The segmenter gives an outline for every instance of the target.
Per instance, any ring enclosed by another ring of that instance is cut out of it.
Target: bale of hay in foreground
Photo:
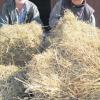
[[[22,77],[21,74],[19,74],[20,71],[18,67],[14,66],[6,66],[0,65],[0,100],[18,100],[18,97],[23,95],[24,91],[23,93],[24,89],[23,85],[14,79],[14,77],[20,77],[21,78]]]
[[[99,49],[100,45],[100,40],[98,37],[98,29],[95,28],[90,25],[87,25],[87,24],[76,20],[72,13],[68,12],[69,13],[65,13],[64,17],[62,18],[56,27],[53,31],[54,34],[51,35],[51,45],[47,50],[47,51],[41,54],[35,55],[32,60],[28,67],[29,67],[30,70],[28,71],[29,81],[28,89],[26,90],[37,91],[37,90],[42,93],[47,94],[49,95],[47,99],[48,100],[52,99],[55,100],[100,100],[100,95],[99,97],[100,91],[100,53]]]
[[[30,60],[33,55],[33,54],[38,53],[39,53],[39,48],[41,44],[43,38],[43,34],[42,34],[43,32],[41,26],[35,22],[32,23],[20,25],[13,25],[2,27],[0,30],[0,64],[4,64],[6,65],[11,64],[15,65],[13,64],[20,66],[25,66],[26,63]]]

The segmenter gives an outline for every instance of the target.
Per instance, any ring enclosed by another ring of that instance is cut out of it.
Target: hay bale
[[[53,31],[53,34],[50,36],[51,40],[51,45],[47,50],[46,52],[34,56],[33,59],[28,66],[30,70],[28,71],[29,81],[28,90],[35,91],[39,91],[45,94],[49,94],[49,99],[60,100],[79,100],[77,99],[84,100],[99,100],[100,98],[99,93],[100,95],[100,53],[99,49],[100,45],[100,40],[98,34],[99,30],[83,22],[77,21],[77,20],[72,13],[68,12],[66,12],[64,16],[60,21]]]
[[[42,41],[43,36],[42,32],[43,33],[41,26],[39,25],[35,22],[32,22],[34,23],[19,25],[14,25],[2,27],[0,30],[0,64],[6,64],[4,65],[13,64],[20,66],[25,66],[26,63],[30,60],[33,55],[33,54],[38,53],[39,53],[40,46]]]
[[[75,41],[75,44],[80,43],[85,45],[85,43],[95,47],[99,45],[100,42],[98,37],[99,35],[98,33],[100,30],[99,30],[96,28],[84,22],[77,20],[77,19],[70,11],[66,11],[63,17],[63,19],[62,17],[58,23],[58,25],[51,31],[52,33],[51,38],[54,44],[54,42],[55,42],[59,43],[58,42],[60,43],[61,41],[61,43],[66,42],[70,42],[74,43]],[[96,40],[96,44],[95,42]]]
[[[61,98],[59,99],[64,98],[64,99],[73,97],[74,98],[78,98],[82,99],[86,98],[86,100],[89,100],[85,97],[87,97],[90,95],[91,95],[90,98],[91,98],[96,95],[94,94],[100,93],[99,85],[98,84],[100,73],[99,69],[97,67],[89,65],[86,65],[84,61],[82,62],[77,56],[73,58],[70,54],[66,56],[70,57],[72,58],[66,58],[62,55],[62,51],[51,49],[41,55],[42,54],[37,55],[30,64],[29,68],[30,68],[28,75],[29,77],[29,84],[28,89],[30,89],[32,91],[37,91],[37,90],[44,94],[48,94],[51,98],[56,98],[54,99]],[[92,60],[90,63],[91,64]],[[66,52],[67,54],[67,51]]]
[[[0,100],[18,100],[16,99],[20,96],[22,96],[24,89],[23,85],[14,79],[14,77],[18,77],[16,76],[20,75],[21,78],[21,74],[20,73],[19,75],[20,69],[18,67],[14,66],[6,66],[0,65]]]
[[[51,59],[51,55],[48,53],[42,53],[45,55],[38,54],[40,55],[35,56],[29,64],[27,65],[28,69],[29,69],[27,74],[28,78],[27,83],[28,83],[27,85],[25,84],[26,89],[26,93],[30,94],[28,93],[32,92],[30,93],[34,95],[32,96],[33,100],[35,98],[38,100],[40,100],[42,98],[44,100],[49,100],[52,95],[56,94],[54,93],[60,90],[60,84],[59,86],[60,81],[57,75],[54,74],[56,73],[50,72],[52,71],[48,68],[51,66],[48,66],[48,63],[50,59],[47,57],[46,59],[47,54]],[[47,73],[46,71],[47,69]]]

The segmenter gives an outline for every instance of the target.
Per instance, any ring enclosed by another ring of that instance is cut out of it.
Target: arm
[[[11,15],[11,11],[16,7],[14,5],[16,4],[12,1],[14,0],[6,0],[6,1],[3,6],[2,11],[2,13],[0,17],[0,27],[5,25],[6,24],[13,24],[12,16]]]
[[[9,24],[9,19],[8,15],[10,15],[8,13],[6,4],[5,4],[2,9],[2,13],[0,17],[0,27],[1,27],[6,24]]]
[[[41,21],[39,12],[37,7],[35,5],[34,10],[34,15],[33,19],[37,21],[38,23],[42,24],[42,21]]]
[[[42,22],[41,21],[39,12],[37,6],[33,3],[31,1],[27,0],[26,4],[26,8],[27,14],[25,19],[25,23],[29,23],[35,20],[37,22],[41,24]]]
[[[25,2],[26,6],[26,9],[27,13],[25,19],[25,23],[29,23],[35,20],[37,22],[41,24],[42,22],[41,21],[39,12],[37,6],[35,4],[28,0],[26,0],[26,4]]]
[[[91,25],[96,26],[96,23],[94,15],[93,14],[90,16],[90,20],[89,21]]]
[[[55,26],[61,16],[60,12],[61,10],[61,6],[62,0],[59,0],[56,4],[51,12],[49,20],[49,24],[51,28]]]

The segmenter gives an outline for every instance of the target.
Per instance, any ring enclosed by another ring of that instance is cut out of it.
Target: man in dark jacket
[[[59,0],[53,9],[50,16],[49,23],[51,27],[55,26],[55,25],[61,16],[63,16],[64,10],[70,9],[68,10],[71,10],[77,17],[78,15],[78,19],[89,23],[93,25],[94,27],[95,25],[95,18],[93,14],[94,13],[94,9],[89,5],[86,3],[86,0]]]
[[[9,2],[5,2],[5,3],[2,10],[2,16],[0,18],[0,26],[2,26],[6,24],[10,24],[11,25],[16,24],[20,24],[29,23],[33,21],[34,20],[38,22],[38,23],[42,23],[41,22],[38,9],[37,9],[36,5],[28,0],[9,0]]]

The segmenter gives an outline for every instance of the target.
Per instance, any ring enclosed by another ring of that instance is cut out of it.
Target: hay
[[[50,36],[51,40],[51,45],[47,50],[46,52],[34,56],[32,61],[31,62],[28,66],[30,70],[28,72],[29,79],[28,84],[28,90],[33,91],[37,91],[37,90],[45,94],[49,95],[49,99],[60,100],[99,100],[100,98],[99,93],[100,95],[100,82],[99,84],[100,78],[100,50],[99,52],[100,45],[100,41],[98,33],[99,31],[98,29],[91,26],[83,22],[77,21],[77,20],[71,12],[66,12],[63,18],[61,19],[60,20],[58,24],[52,32],[53,34]]]
[[[24,89],[22,84],[15,80],[14,77],[16,77],[20,74],[17,74],[21,71],[17,68],[19,67],[13,66],[6,66],[0,65],[0,100],[17,100],[17,98],[17,97],[22,95],[23,91],[23,89]],[[15,97],[16,99],[14,99]],[[20,76],[21,78],[21,75]]]
[[[44,86],[44,91],[49,91],[50,90],[53,95],[53,92],[59,89],[58,86],[59,88],[59,84],[60,80],[56,78],[58,78],[58,76],[57,76],[50,71],[49,68],[50,68],[53,66],[51,65],[48,66],[48,65],[51,61],[53,56],[52,57],[52,53],[48,51],[48,52],[45,53],[45,52],[42,54],[36,55],[33,60],[32,60],[28,66],[31,70],[30,69],[28,74],[29,78],[29,81],[30,79],[34,86],[35,81],[37,83],[41,83],[39,84],[38,84],[36,89],[38,90],[38,85],[41,85],[39,87],[40,89],[42,85],[43,86],[42,88],[42,90]],[[46,73],[46,68],[48,70]],[[46,57],[47,55],[47,59]],[[35,87],[34,88],[35,90]]]
[[[67,42],[71,42],[75,44],[78,44],[79,42],[79,45],[84,43],[85,46],[85,43],[95,47],[99,45],[100,42],[98,36],[98,29],[84,22],[77,20],[77,19],[71,12],[67,11],[64,16],[65,17],[61,18],[58,24],[52,32],[53,33],[51,37],[54,43],[55,42],[62,42],[60,43]]]
[[[2,27],[0,30],[0,64],[6,64],[4,65],[13,64],[20,66],[25,66],[26,62],[27,64],[29,60],[31,60],[32,55],[36,53],[39,53],[40,46],[42,41],[43,36],[42,32],[43,33],[41,26],[36,23],[37,22],[33,22],[29,24],[18,25],[14,25]]]

